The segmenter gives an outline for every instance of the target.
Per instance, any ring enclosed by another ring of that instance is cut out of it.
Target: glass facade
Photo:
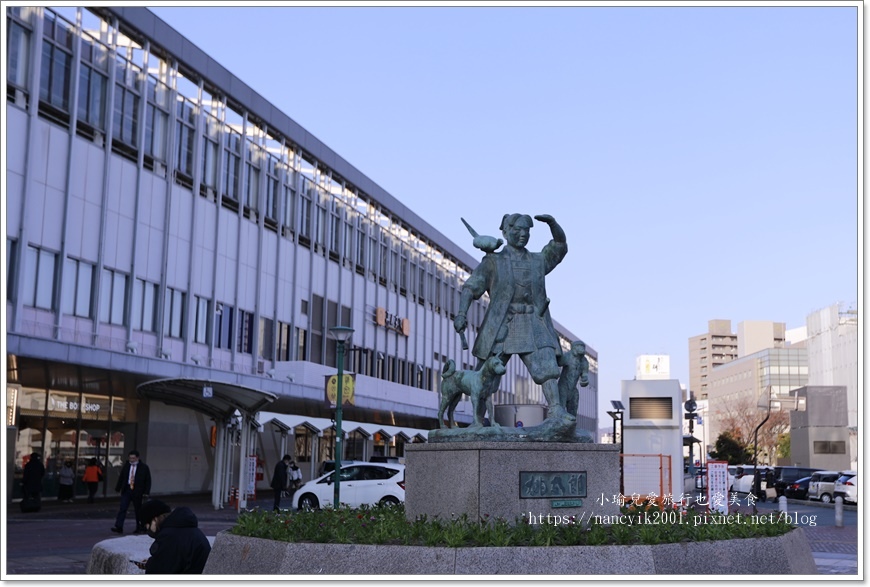
[[[136,415],[138,400],[135,396],[135,382],[131,377],[106,371],[10,356],[7,372],[7,425],[15,427],[13,499],[20,498],[23,468],[33,451],[42,454],[46,468],[43,497],[50,498],[58,494],[57,474],[64,461],[72,462],[77,475],[74,488],[77,496],[87,495],[87,489],[81,480],[86,463],[95,457],[106,473],[98,495],[111,494],[119,471],[126,459],[126,452],[135,447],[137,430]]]

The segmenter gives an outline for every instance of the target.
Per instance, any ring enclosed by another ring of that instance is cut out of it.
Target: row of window
[[[112,148],[118,153],[137,161],[140,148],[144,150],[146,166],[155,171],[157,163],[172,170],[175,181],[193,189],[195,153],[200,160],[199,193],[209,198],[220,192],[222,204],[237,210],[241,201],[247,216],[255,220],[259,215],[261,190],[266,226],[335,260],[341,258],[359,272],[451,317],[458,306],[460,279],[467,276],[450,262],[450,270],[418,250],[430,248],[397,222],[383,214],[335,181],[302,155],[257,128],[229,105],[217,103],[208,96],[196,101],[181,94],[183,89],[196,96],[201,91],[177,71],[173,77],[163,60],[155,68],[148,60],[156,59],[131,43],[119,48],[111,60],[111,48],[83,30],[78,86],[77,127],[82,134],[106,130],[107,87],[110,82],[109,63],[115,64],[115,88],[112,124]],[[43,57],[40,80],[40,115],[56,122],[68,124],[72,82],[74,25],[47,7],[43,13]],[[26,92],[27,52],[31,31],[27,24],[37,13],[26,8],[9,8],[10,42],[8,88]],[[139,144],[140,100],[145,96],[145,131]],[[172,158],[167,151],[167,144],[175,144]],[[175,80],[176,94],[166,82]],[[159,71],[142,76],[145,61],[149,72]],[[196,130],[200,117],[202,132]],[[174,94],[176,107],[170,107]]]
[[[311,329],[292,328],[291,324],[261,317],[255,330],[254,313],[194,295],[190,325],[192,342],[202,344],[214,344],[214,348],[253,354],[256,334],[258,356],[263,359],[280,361],[303,360],[336,366],[336,342],[324,334],[334,325],[351,323],[351,310],[314,294],[312,304],[303,303],[303,313],[311,314]],[[100,322],[125,326],[125,305],[132,294],[131,316],[132,328],[139,331],[156,332],[159,300],[158,284],[135,278],[130,288],[128,275],[108,268],[103,269],[102,278],[97,280],[96,265],[68,257],[64,277],[69,286],[62,288],[61,309],[63,313],[84,318],[98,317]],[[369,348],[352,348],[348,354],[348,368],[353,372],[426,389],[433,389],[433,369],[402,358],[384,354]],[[58,254],[35,246],[28,246],[25,255],[22,292],[24,305],[54,311],[58,283]],[[185,337],[187,293],[173,288],[167,288],[164,298],[163,335],[172,338]],[[14,275],[16,241],[7,239],[7,284]],[[95,311],[97,286],[100,290],[99,311]],[[322,327],[324,311],[327,317],[326,328]],[[9,287],[7,296],[11,299],[13,287]]]

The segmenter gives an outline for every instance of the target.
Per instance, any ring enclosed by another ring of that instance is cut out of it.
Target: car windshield
[[[843,475],[837,479],[837,483],[844,484],[850,481],[854,476],[852,475]]]

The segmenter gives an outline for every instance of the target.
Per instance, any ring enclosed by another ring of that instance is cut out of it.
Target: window
[[[814,454],[846,454],[846,445],[845,441],[813,441],[813,450]]]
[[[57,254],[32,246],[28,246],[24,266],[24,288],[23,292],[24,298],[23,303],[28,306],[52,310],[53,304],[57,258]]]
[[[203,152],[202,190],[210,189],[216,193],[218,184],[218,160],[220,129],[220,123],[212,114],[205,115],[204,125]]]
[[[195,322],[193,340],[197,343],[206,344],[208,341],[208,335],[210,330],[211,314],[209,311],[209,300],[198,296],[194,296]]]
[[[40,100],[63,112],[68,114],[71,81],[72,45],[73,35],[72,26],[50,10],[46,9],[44,15],[44,30],[40,86]]]
[[[283,218],[282,225],[288,229],[293,230],[294,228],[296,192],[292,187],[286,185],[282,187],[284,200],[283,205]]]
[[[17,20],[24,20],[24,14],[30,8],[18,7],[9,7],[7,11],[8,20],[7,55],[7,84],[13,87],[12,97],[14,100],[14,88],[26,94],[28,85],[28,77],[30,61],[30,39],[31,31]]]
[[[104,269],[102,273],[100,307],[100,319],[102,322],[119,325],[124,325],[124,312],[127,290],[127,276],[123,274],[110,269]]]
[[[81,62],[79,76],[78,101],[78,109],[77,114],[79,122],[100,130],[105,129],[105,110],[108,82],[107,70],[108,66],[108,49],[98,41],[86,33],[82,36],[81,51]]]
[[[330,203],[329,225],[329,250],[337,255],[340,253],[341,231],[341,221],[337,204],[334,198]]]
[[[274,355],[273,330],[273,320],[266,318],[260,318],[258,342],[259,343],[258,356],[271,361]]]
[[[361,222],[361,226],[357,229],[356,236],[357,245],[356,254],[356,264],[360,267],[365,267],[366,263],[366,252],[367,230],[367,223]]]
[[[176,338],[181,338],[183,334],[185,293],[172,288],[167,288],[164,300],[164,317],[163,332],[164,336]]]
[[[280,191],[279,171],[280,160],[271,155],[267,155],[267,166],[265,207],[264,211],[266,218],[277,222],[277,210],[278,198]]]
[[[310,194],[307,190],[303,190],[299,199],[299,212],[297,226],[300,236],[306,239],[310,239],[311,231],[311,203]]]
[[[115,88],[113,125],[113,139],[118,142],[120,147],[127,147],[121,151],[128,153],[134,153],[138,134],[138,106],[140,98],[136,89],[136,82],[139,72],[138,67],[122,58],[116,57],[117,80]]]
[[[216,348],[232,350],[232,337],[234,314],[234,308],[219,303],[216,310],[215,343]]]
[[[290,336],[291,332],[291,328],[289,324],[281,322],[278,322],[277,337],[278,337],[277,346],[277,352],[276,361],[291,361],[291,340]]]
[[[166,162],[166,145],[169,111],[170,89],[164,84],[149,75],[147,82],[147,93],[145,139],[145,153],[156,161]]]
[[[190,182],[193,172],[193,158],[195,130],[195,124],[196,110],[194,105],[189,99],[179,96],[177,103],[176,122],[176,155],[175,160],[176,170],[184,176]]]
[[[133,293],[132,324],[133,329],[138,330],[152,332],[156,332],[156,325],[158,290],[158,285],[154,283],[149,282],[136,278]]]
[[[6,253],[6,265],[7,269],[6,274],[7,293],[6,296],[7,300],[11,301],[15,285],[14,281],[15,273],[15,269],[17,266],[17,241],[7,238]]]
[[[242,353],[251,354],[253,351],[253,321],[254,317],[253,313],[241,310],[239,312],[239,320],[238,341],[237,350]]]
[[[63,289],[63,313],[86,318],[91,318],[91,305],[94,271],[94,265],[68,257],[66,264],[66,274],[67,284]]]
[[[258,211],[258,201],[259,197],[261,156],[262,149],[258,146],[249,142],[247,154],[247,170],[245,198],[245,205],[247,209],[254,211]]]
[[[306,360],[307,344],[306,331],[303,329],[296,327],[297,351],[296,360]]]
[[[224,151],[224,196],[237,203],[239,198],[240,155],[242,142],[241,135],[226,126],[225,131],[227,133],[226,144]]]

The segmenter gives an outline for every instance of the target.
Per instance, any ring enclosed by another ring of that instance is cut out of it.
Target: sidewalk
[[[22,514],[17,503],[7,505],[5,521],[6,542],[4,580],[14,575],[84,575],[93,545],[99,542],[119,536],[109,531],[117,512],[119,499],[106,498],[90,505],[83,500],[70,504],[62,503],[53,500],[44,500],[42,510],[36,513]],[[804,527],[820,575],[858,575],[858,529],[854,525],[841,528],[826,527]],[[153,496],[164,501],[174,508],[182,505],[190,507],[198,517],[200,527],[206,535],[212,536],[233,526],[238,515],[235,509],[214,510],[210,494],[183,495]],[[260,500],[248,502],[248,509],[259,507],[271,509],[271,495],[264,495]],[[125,525],[125,532],[130,534],[134,528],[131,506]],[[288,509],[290,499],[285,499],[281,505]]]

